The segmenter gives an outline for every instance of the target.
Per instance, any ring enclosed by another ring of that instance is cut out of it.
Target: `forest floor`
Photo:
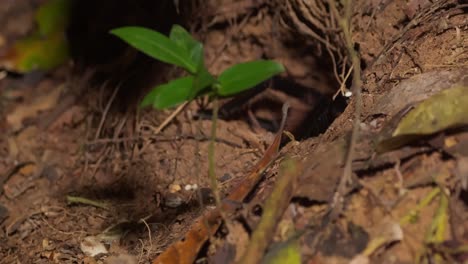
[[[264,205],[275,186],[283,160],[291,159],[297,161],[296,181],[282,213],[271,244],[276,245],[298,235],[303,263],[458,263],[468,262],[468,154],[464,150],[468,140],[466,130],[449,131],[445,129],[407,144],[392,143],[380,154],[374,147],[387,129],[394,129],[404,109],[458,84],[468,88],[468,28],[467,7],[455,1],[438,7],[429,1],[406,1],[392,0],[372,12],[352,19],[359,29],[353,39],[359,44],[364,67],[360,131],[353,157],[353,183],[342,198],[343,208],[335,218],[329,210],[342,175],[355,111],[354,97],[338,99],[349,104],[326,129],[312,136],[303,136],[297,141],[284,137],[279,154],[264,169],[261,180],[229,216],[231,223],[220,230],[196,256],[199,263],[227,263],[240,258],[249,242],[249,236],[259,223]],[[162,129],[158,128],[175,110],[132,109],[116,110],[112,86],[108,94],[98,86],[79,100],[70,95],[68,86],[87,85],[85,76],[70,78],[70,66],[63,66],[40,77],[0,76],[0,263],[111,263],[150,263],[172,244],[182,239],[202,214],[213,209],[213,199],[207,174],[211,123],[209,107],[204,109],[196,102],[191,102]],[[323,97],[331,98],[340,86],[328,84],[325,77],[313,75],[322,65],[311,55],[286,53],[286,45],[267,52],[264,26],[270,27],[259,9],[254,15],[244,17],[242,26],[229,32],[235,36],[226,41],[224,29],[208,30],[204,37],[207,61],[215,72],[237,62],[256,58],[265,54],[284,63],[291,78],[312,91],[302,91],[295,97],[273,89],[261,93],[277,95],[275,103],[248,103],[232,110],[237,116],[219,119],[215,147],[216,171],[223,198],[243,183],[265,154],[274,140],[281,117],[281,103],[288,101],[292,106],[286,131],[314,124],[313,116]],[[30,23],[24,9],[14,24],[19,26],[0,33],[4,44],[12,34],[26,34],[20,23]],[[278,248],[270,246],[266,254],[274,254]],[[254,125],[252,115],[261,122],[259,126]],[[14,9],[2,8],[0,12],[10,12]],[[410,20],[419,22],[409,28]],[[252,41],[252,34],[260,41]],[[200,207],[200,196],[205,208]]]

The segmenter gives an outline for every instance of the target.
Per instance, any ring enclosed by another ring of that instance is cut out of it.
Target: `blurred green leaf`
[[[165,84],[156,87],[145,97],[140,106],[143,107],[151,105],[158,109],[162,109],[172,107],[184,102],[190,99],[190,92],[192,88],[193,80],[193,75],[173,80]]]
[[[199,42],[193,38],[191,34],[181,26],[179,25],[173,25],[170,32],[169,37],[169,38],[180,46],[183,47],[188,50],[192,50]]]
[[[195,65],[197,65],[197,72],[203,68],[205,68],[204,63],[203,45],[201,43],[197,43],[196,45],[192,47],[193,48],[189,50],[190,54],[190,58]]]
[[[444,90],[419,104],[403,118],[394,132],[393,136],[407,135],[412,134],[426,135],[435,133],[446,129],[468,124],[468,86],[459,85],[448,89]]]
[[[187,50],[194,65],[199,65],[200,61],[203,57],[203,45],[195,39],[192,36],[189,32],[179,25],[173,25],[171,29],[169,37],[173,42]]]
[[[5,56],[0,59],[2,65],[9,70],[20,73],[24,73],[36,70],[49,70],[65,62],[69,58],[68,45],[63,32],[57,32],[44,37],[34,36],[25,38],[17,41]]]
[[[241,63],[233,66],[227,69],[219,76],[218,80],[221,86],[218,92],[220,96],[229,96],[238,93],[255,86],[277,74],[283,72],[284,68],[281,64],[274,61],[266,60],[260,60],[251,62]]]
[[[71,0],[49,0],[38,8],[35,15],[35,21],[37,24],[37,29],[29,35],[15,42],[11,48],[0,57],[0,66],[12,71],[20,73],[25,73],[36,70],[46,71],[54,68],[65,62],[69,57],[69,49],[67,40],[65,36],[65,29],[68,24],[70,14]]]
[[[301,256],[299,240],[297,238],[293,238],[289,240],[272,246],[268,253],[266,254],[261,263],[264,264],[281,264],[285,263],[292,264],[298,264],[302,263],[301,260]]]
[[[380,152],[388,151],[402,146],[420,137],[432,134],[449,129],[468,125],[468,86],[457,85],[449,89],[444,90],[424,101],[418,105],[403,117],[402,117],[397,126],[392,133],[390,137],[380,137],[378,141],[377,150]]]
[[[181,46],[175,44],[172,40],[160,33],[143,27],[123,27],[112,30],[110,33],[115,35],[127,42],[129,44],[147,55],[164,62],[182,67],[191,73],[196,73],[197,66],[190,58],[189,52]]]
[[[40,6],[36,13],[36,17],[35,17],[38,27],[38,32],[41,36],[45,36],[52,33],[59,31],[64,31],[67,25],[68,25],[71,7],[71,0],[50,0],[45,2],[42,6]]]

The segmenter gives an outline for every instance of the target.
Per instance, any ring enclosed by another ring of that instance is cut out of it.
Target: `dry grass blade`
[[[158,135],[173,119],[187,106],[188,102],[189,101],[187,101],[178,106],[161,124],[161,125],[158,126],[155,132],[156,135]]]
[[[293,160],[287,160],[282,163],[281,170],[273,191],[266,202],[261,220],[253,234],[250,242],[244,255],[238,263],[259,263],[263,256],[263,254],[267,247],[270,243],[275,233],[276,228],[284,212],[288,206],[294,190],[298,176],[302,171],[298,162]]]

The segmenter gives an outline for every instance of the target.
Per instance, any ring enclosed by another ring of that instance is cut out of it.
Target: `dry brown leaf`
[[[7,121],[11,126],[14,131],[16,131],[22,128],[22,122],[27,118],[35,117],[39,112],[44,111],[50,109],[56,105],[58,101],[60,95],[64,89],[64,85],[60,85],[49,93],[41,96],[37,98],[29,104],[24,104],[20,105],[11,113],[6,117]]]
[[[379,136],[377,144],[377,151],[382,152],[398,148],[416,139],[450,129],[459,128],[468,125],[468,118],[466,114],[468,107],[467,85],[455,85],[436,94],[427,99],[408,111],[398,122],[397,126],[393,130],[390,137],[386,137],[387,131],[384,131],[385,135]],[[385,130],[392,131],[389,128]]]
[[[393,116],[405,107],[427,99],[432,96],[444,90],[449,88],[458,83],[464,84],[464,77],[467,76],[467,69],[459,69],[461,70],[445,71],[433,71],[416,75],[399,83],[388,92],[382,94],[376,97],[376,100],[373,109],[369,112],[373,115],[383,114],[389,116]]]
[[[305,168],[303,174],[298,178],[300,183],[295,194],[296,197],[304,197],[312,201],[323,202],[327,202],[333,194],[337,184],[342,174],[342,167],[344,163],[346,140],[339,140],[328,144],[324,144],[311,155],[307,159],[304,163],[307,167]]]
[[[31,188],[35,185],[34,181],[29,180],[36,172],[37,174],[38,166],[35,164],[28,164],[19,169],[19,171],[13,175],[11,177],[3,186],[5,196],[10,199],[14,199],[24,193],[27,189]]]
[[[37,147],[38,143],[37,139],[37,135],[38,131],[36,127],[30,126],[23,130],[15,137],[11,137],[8,139],[9,147],[9,153],[11,158],[14,159],[20,158],[23,161],[35,161],[36,157],[33,150]]]

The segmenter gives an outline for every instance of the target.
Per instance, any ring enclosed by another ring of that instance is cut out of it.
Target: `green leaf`
[[[192,88],[193,80],[193,76],[188,76],[181,78],[177,79],[156,87],[146,96],[140,105],[140,107],[143,107],[151,105],[158,109],[162,109],[172,107],[186,101],[190,99],[190,92]]]
[[[451,128],[467,125],[468,123],[468,86],[456,85],[433,96],[424,101],[417,106],[404,117],[402,119],[395,131],[393,132],[393,136],[410,135],[410,134],[427,135],[432,134]]]
[[[432,96],[418,105],[399,120],[397,127],[393,131],[390,136],[383,132],[378,136],[377,143],[377,152],[383,152],[388,151],[405,145],[415,140],[424,136],[431,135],[445,130],[463,127],[468,125],[468,86],[458,84],[452,87]]]
[[[187,50],[193,63],[197,65],[197,69],[194,78],[193,87],[190,98],[191,99],[195,98],[201,91],[215,83],[216,79],[209,73],[204,64],[204,60],[203,45],[199,42],[187,31],[179,25],[174,25],[171,30],[169,37],[173,42]]]
[[[210,74],[207,69],[203,66],[197,71],[197,73],[194,77],[193,88],[192,86],[191,96],[190,100],[191,99],[195,98],[196,96],[200,95],[201,92],[215,83],[216,81],[215,77]]]
[[[140,108],[144,108],[150,106],[152,106],[156,99],[156,98],[160,92],[159,88],[157,88],[161,86],[156,86],[158,87],[153,88],[144,98],[140,104]]]
[[[34,36],[28,37],[17,41],[9,52],[9,56],[5,57],[6,65],[4,67],[11,71],[22,73],[24,73],[36,70],[42,70],[46,71],[56,67],[68,60],[69,56],[68,44],[64,35],[63,32],[56,32],[45,37]],[[4,58],[0,58],[0,64],[3,63]]]
[[[270,78],[275,75],[284,71],[284,67],[279,63],[269,60],[257,60],[259,61],[254,61],[235,65],[227,69],[219,76],[218,80],[221,86],[219,90],[217,91],[220,96],[228,96],[233,95],[245,90],[253,87]]]
[[[172,41],[189,52],[191,61],[198,66],[197,71],[202,70],[199,65],[203,64],[203,45],[198,41],[194,38],[192,36],[189,32],[182,27],[178,25],[173,25],[169,37]]]
[[[193,87],[191,95],[192,99],[199,95],[203,90],[212,85],[217,81],[214,76],[210,74],[204,63],[203,47],[200,43],[194,46],[191,52],[191,57],[198,65],[196,73],[194,77]]]
[[[174,42],[170,39],[162,34],[153,30],[141,27],[124,27],[111,30],[110,33],[115,35],[127,42],[129,44],[147,55],[164,62],[182,67],[191,73],[195,73],[197,66],[191,59],[189,51],[178,45],[174,45]]]
[[[284,263],[293,264],[297,264],[301,263],[301,254],[299,241],[296,237],[285,242],[281,242],[277,244],[273,244],[273,245],[269,251],[265,256],[261,263],[264,264],[279,264]]]
[[[197,43],[190,51],[190,58],[194,64],[198,66],[197,69],[197,71],[202,70],[200,69],[205,68],[204,65],[204,61],[203,46],[201,43]]]
[[[199,95],[202,91],[216,83],[216,78],[212,75],[211,75],[206,67],[205,68],[203,55],[201,55],[200,60],[199,58],[197,72],[194,77],[194,80],[191,95],[191,99],[192,99]]]
[[[65,34],[65,30],[68,24],[71,4],[71,0],[49,0],[41,4],[35,13],[35,20],[37,27],[33,32],[15,42],[13,46],[0,55],[0,67],[5,68],[11,71],[19,73],[25,73],[37,70],[42,71],[48,71],[60,65],[69,59],[69,46]]]
[[[179,25],[173,25],[169,37],[173,42],[187,50],[193,63],[196,65],[199,65],[200,61],[203,57],[203,45],[195,39],[192,36],[189,32]]]
[[[188,50],[190,50],[199,43],[198,41],[194,39],[190,33],[181,26],[179,25],[173,25],[170,32],[169,37],[169,38],[180,46],[185,48]]]

